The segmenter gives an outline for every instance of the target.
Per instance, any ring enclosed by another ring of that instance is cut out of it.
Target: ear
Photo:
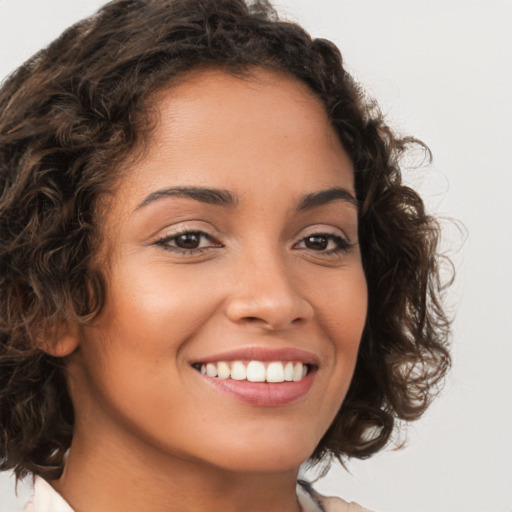
[[[54,325],[46,328],[36,335],[36,346],[53,357],[66,357],[73,353],[79,346],[79,329],[76,322],[61,322],[57,325]]]

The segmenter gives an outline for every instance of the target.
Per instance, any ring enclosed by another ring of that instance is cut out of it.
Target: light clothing
[[[41,477],[36,477],[34,483],[34,494],[31,500],[27,504],[23,512],[74,512],[67,502]]]
[[[297,486],[297,494],[298,500],[303,512],[370,512],[354,503],[348,503],[338,498],[330,498],[322,497],[313,491],[299,484]],[[70,505],[41,477],[36,477],[34,485],[34,494],[32,498],[25,507],[24,512],[74,512]]]
[[[348,503],[340,498],[334,497],[325,497],[317,493],[306,483],[302,485],[298,484],[297,487],[297,492],[298,500],[303,512],[371,512],[355,503]]]

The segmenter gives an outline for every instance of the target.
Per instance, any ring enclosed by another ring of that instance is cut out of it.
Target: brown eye
[[[322,235],[314,235],[305,238],[304,243],[306,248],[318,251],[322,251],[327,249],[329,245],[330,237]]]
[[[181,233],[168,236],[160,239],[155,242],[155,245],[160,246],[169,251],[177,253],[192,255],[201,252],[201,251],[221,247],[222,245],[207,233],[199,231],[187,231]]]
[[[315,233],[305,237],[295,246],[298,249],[302,249],[320,253],[327,256],[349,251],[352,245],[347,239],[337,234],[325,233]]]
[[[201,239],[204,235],[200,233],[191,232],[189,233],[185,233],[174,238],[175,246],[184,249],[198,249],[201,243]]]

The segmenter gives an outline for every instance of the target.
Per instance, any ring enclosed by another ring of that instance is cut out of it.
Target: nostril
[[[305,323],[312,317],[312,307],[306,299],[289,289],[285,296],[283,290],[270,289],[265,295],[261,293],[239,294],[237,293],[230,297],[226,305],[226,315],[231,321],[253,327],[257,326],[269,330],[280,330],[292,327],[296,328]]]
[[[264,318],[256,316],[245,316],[240,320],[247,325],[261,325],[261,326],[271,330],[281,329],[285,325],[281,326],[279,321],[274,319]],[[305,320],[301,317],[295,317],[288,325],[298,326]]]

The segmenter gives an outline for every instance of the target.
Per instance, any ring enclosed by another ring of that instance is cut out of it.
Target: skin
[[[103,248],[108,286],[106,307],[91,325],[70,327],[54,350],[69,359],[68,380],[76,415],[75,433],[66,469],[61,479],[52,483],[78,512],[129,511],[298,511],[294,488],[300,464],[309,457],[334,418],[347,391],[353,372],[366,315],[367,293],[357,238],[357,209],[347,196],[355,196],[352,164],[331,126],[321,102],[301,83],[289,77],[257,69],[243,80],[213,69],[194,74],[179,85],[159,95],[156,102],[160,115],[147,155],[121,178],[102,224],[105,230]],[[246,403],[207,384],[191,363],[209,355],[242,348],[297,348],[314,354],[318,362],[309,391],[293,403],[278,407],[263,407]],[[192,198],[154,193],[172,187],[204,187],[226,190],[236,200],[230,205],[208,204]],[[297,209],[307,195],[334,188],[348,192],[346,197],[331,197],[304,210]],[[178,252],[176,236],[186,231],[203,231],[197,249]]]

